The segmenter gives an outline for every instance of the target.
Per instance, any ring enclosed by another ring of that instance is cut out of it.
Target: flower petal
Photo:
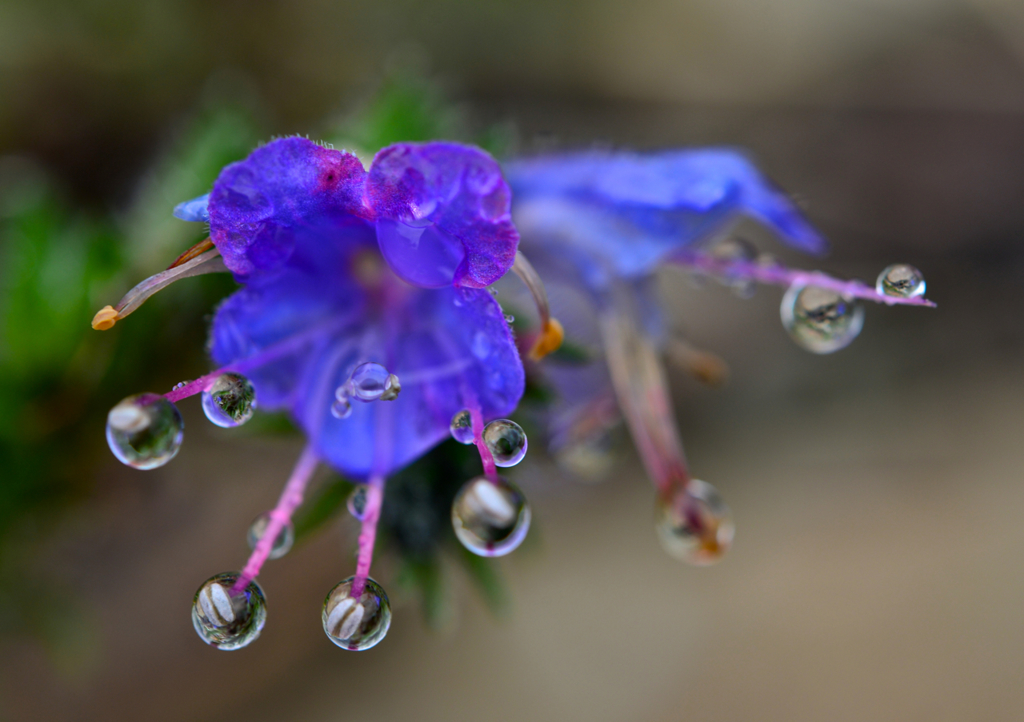
[[[506,168],[516,199],[516,223],[522,233],[534,240],[562,241],[594,259],[601,259],[612,275],[635,276],[649,272],[669,252],[707,239],[744,214],[763,222],[792,247],[818,254],[826,249],[825,241],[803,218],[789,198],[764,177],[742,153],[725,149],[702,149],[647,155],[593,152],[562,155],[512,162]]]
[[[224,168],[213,186],[209,201],[211,239],[220,251],[228,268],[242,279],[279,270],[294,250],[296,229],[305,226],[323,226],[325,222],[351,216],[367,219],[372,215],[363,202],[363,191],[366,174],[359,160],[351,154],[322,147],[304,138],[293,137],[276,140],[257,149],[247,158]]]
[[[397,144],[381,150],[374,159],[367,183],[367,200],[377,216],[377,233],[382,253],[397,275],[417,286],[435,288],[450,285],[481,288],[495,282],[512,267],[519,238],[510,218],[510,192],[497,163],[482,150],[457,144],[436,142],[423,144]]]

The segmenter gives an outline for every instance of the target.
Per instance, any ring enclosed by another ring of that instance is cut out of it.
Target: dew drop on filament
[[[677,489],[668,500],[659,496],[656,504],[655,527],[659,540],[666,551],[675,558],[699,566],[705,566],[718,562],[731,545],[735,532],[735,528],[731,513],[714,487],[700,480],[691,479],[685,487]]]
[[[354,577],[350,577],[334,587],[327,596],[324,603],[322,614],[323,627],[330,641],[339,647],[353,651],[362,651],[377,645],[387,634],[391,621],[391,612],[389,599],[382,587],[373,579],[367,578],[361,595],[357,599],[351,596]]]
[[[365,512],[367,500],[368,488],[366,484],[357,484],[349,495],[347,501],[347,508],[350,514],[357,520],[362,521],[365,519]]]
[[[208,389],[202,393],[202,407],[207,418],[216,425],[226,429],[244,424],[252,418],[256,408],[255,390],[251,382],[240,374],[228,372],[220,375]]]
[[[493,456],[495,464],[500,467],[509,467],[518,464],[526,455],[528,442],[525,432],[517,423],[507,419],[501,419],[490,422],[483,430],[483,440]]]
[[[531,512],[524,495],[517,486],[502,478],[492,481],[483,475],[469,481],[459,491],[454,499],[451,513],[453,526],[456,536],[466,549],[477,555],[491,557],[506,555],[519,546],[530,528]]]
[[[863,326],[864,310],[860,303],[833,291],[813,286],[804,286],[793,284],[785,293],[780,308],[782,323],[795,342],[806,350],[819,354],[831,353],[847,346],[857,337]]]
[[[474,439],[471,414],[468,410],[464,409],[454,415],[450,423],[450,432],[452,437],[458,442],[465,445],[474,444]]]
[[[266,600],[262,590],[256,582],[252,580],[240,593],[232,595],[230,591],[240,576],[235,572],[227,572],[215,576],[206,581],[195,594],[192,609],[192,619],[195,630],[203,641],[221,650],[235,650],[246,646],[259,637],[266,620]]]
[[[377,401],[390,389],[391,374],[383,365],[373,362],[367,362],[356,367],[351,376],[350,383],[351,393],[353,397],[365,402]]]
[[[294,543],[294,525],[289,521],[284,526],[278,534],[270,550],[268,559],[277,559],[282,557],[290,551]],[[270,513],[266,512],[256,517],[250,526],[247,535],[247,541],[250,549],[254,549],[265,534],[270,521]]]
[[[159,467],[170,461],[178,452],[182,444],[184,423],[176,406],[160,394],[144,393],[125,398],[108,413],[106,432],[108,444],[115,457],[123,463],[134,468],[146,470]]]
[[[915,267],[905,264],[895,264],[887,267],[879,275],[876,282],[876,292],[890,297],[903,298],[913,298],[923,296],[926,289],[926,283],[922,273]]]

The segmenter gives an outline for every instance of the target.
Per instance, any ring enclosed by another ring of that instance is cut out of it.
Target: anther
[[[108,305],[98,311],[95,315],[91,324],[93,329],[103,331],[108,330],[113,327],[120,318],[118,312],[112,306]]]

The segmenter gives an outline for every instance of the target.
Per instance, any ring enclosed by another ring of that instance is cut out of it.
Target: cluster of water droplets
[[[233,594],[233,588],[240,575],[235,572],[226,572],[208,579],[196,592],[192,608],[192,621],[197,634],[209,645],[225,650],[235,650],[246,646],[259,637],[266,620],[266,601],[263,591],[255,581],[251,581],[243,590]]]
[[[117,459],[130,467],[146,470],[163,466],[177,454],[183,442],[184,423],[178,408],[162,394],[144,393],[127,397],[112,408],[107,417],[106,436],[109,447]],[[256,407],[255,391],[248,379],[234,372],[219,375],[202,394],[202,406],[209,420],[220,427],[231,427],[243,424],[252,417]],[[174,388],[183,387],[184,381]]]
[[[858,336],[863,327],[864,309],[860,302],[835,290],[795,283],[787,289],[781,304],[780,313],[783,325],[797,344],[813,353],[828,354],[846,347]],[[878,294],[892,298],[915,298],[924,295],[926,285],[923,275],[915,267],[905,264],[894,264],[884,269],[878,276],[875,287]]]
[[[373,362],[365,362],[356,367],[348,379],[335,390],[335,399],[331,407],[331,412],[334,417],[340,419],[346,418],[352,413],[352,399],[368,403],[379,400],[384,401],[394,400],[401,390],[401,385],[398,377],[381,364]]]
[[[349,577],[338,584],[328,594],[323,605],[322,620],[324,630],[331,642],[344,649],[358,651],[369,649],[379,643],[387,633],[391,622],[391,609],[387,594],[375,580],[367,577],[362,593],[357,597],[352,596],[354,577]]]

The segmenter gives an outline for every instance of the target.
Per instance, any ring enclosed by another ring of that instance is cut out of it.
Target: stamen
[[[560,347],[564,338],[564,330],[560,322],[550,316],[550,309],[545,287],[539,275],[521,251],[517,251],[512,269],[523,282],[531,293],[537,308],[541,324],[541,331],[529,353],[529,357],[533,360],[538,360],[555,351]]]
[[[648,474],[665,498],[675,489],[686,484],[690,477],[676,425],[666,382],[655,345],[642,332],[631,311],[631,295],[622,291],[611,306],[601,314],[600,325],[607,360],[618,400]]]
[[[181,279],[216,272],[224,272],[228,270],[216,248],[200,253],[182,261],[187,256],[194,251],[195,247],[181,256],[169,269],[148,278],[131,289],[115,307],[107,306],[100,310],[93,318],[92,327],[97,330],[107,330],[113,327],[117,321],[126,317],[135,311],[150,297],[164,288]]]
[[[289,523],[295,510],[302,502],[305,490],[316,469],[319,460],[312,446],[308,445],[303,451],[274,509],[269,512],[269,520],[263,534],[249,558],[240,576],[233,586],[230,593],[237,594],[243,591],[250,582],[257,577],[263,564],[269,558],[275,542],[282,529]]]
[[[215,248],[211,238],[207,237],[180,255],[167,269],[172,269],[183,264],[188,261],[193,259],[206,252]]]
[[[843,281],[817,271],[807,271],[792,269],[778,263],[765,264],[747,260],[716,257],[713,253],[689,250],[672,255],[672,260],[677,264],[703,272],[731,279],[750,279],[761,283],[784,286],[812,286],[832,291],[846,297],[858,298],[888,305],[911,305],[929,307],[936,307],[935,303],[920,296],[908,297],[884,294],[858,280]]]
[[[720,357],[708,351],[696,348],[681,338],[671,338],[667,346],[667,356],[669,361],[701,382],[712,387],[719,387],[725,384],[728,379],[729,371],[727,363]]]
[[[375,543],[376,533],[382,505],[385,479],[383,476],[371,476],[366,486],[366,497],[360,534],[358,540],[357,565],[350,596],[358,599],[362,594],[370,571]]]

